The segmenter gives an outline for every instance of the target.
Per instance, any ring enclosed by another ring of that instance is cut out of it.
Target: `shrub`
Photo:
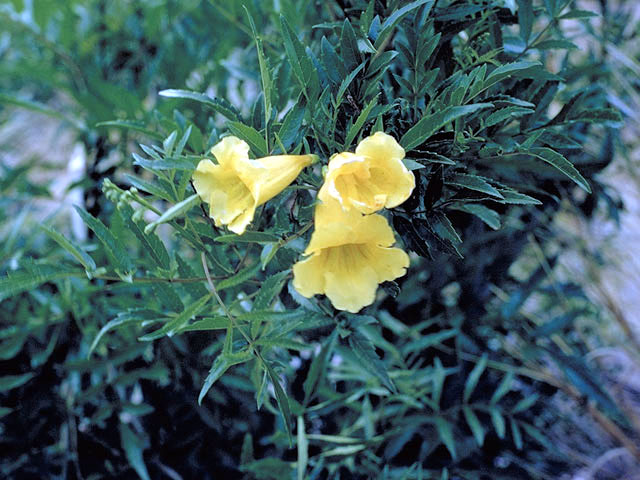
[[[595,175],[607,164],[618,113],[607,106],[603,66],[590,62],[563,33],[564,21],[589,21],[592,13],[572,8],[572,2],[512,2],[356,1],[302,7],[305,2],[281,1],[279,13],[262,1],[241,7],[232,2],[146,5],[134,8],[127,2],[92,2],[51,12],[53,2],[34,2],[40,32],[5,54],[42,100],[64,86],[80,138],[97,153],[88,189],[100,180],[94,203],[76,208],[92,235],[86,245],[70,237],[67,225],[52,222],[37,230],[37,215],[12,216],[25,208],[22,196],[33,189],[18,169],[6,168],[3,181],[2,320],[2,473],[13,478],[51,471],[60,476],[100,478],[136,472],[140,478],[172,477],[323,478],[549,478],[573,467],[548,435],[563,416],[552,407],[556,391],[589,404],[606,422],[626,428],[625,417],[583,359],[589,348],[574,325],[597,313],[577,283],[554,280],[558,243],[551,222],[563,201],[588,209],[610,195]],[[373,304],[355,314],[335,309],[325,296],[304,297],[293,288],[291,270],[309,241],[324,166],[333,154],[355,149],[359,141],[381,130],[397,140],[407,153],[403,164],[414,173],[416,186],[407,201],[383,213],[412,259],[406,276],[383,283]],[[240,236],[214,224],[191,181],[195,167],[228,133],[247,142],[253,155],[314,154],[320,158],[279,194],[259,207],[248,230]],[[43,79],[15,51],[32,52],[34,42],[56,42],[45,56]],[[594,128],[604,133],[603,155],[597,159],[582,148]],[[133,162],[123,160],[101,177],[99,165],[117,148],[132,154]],[[236,78],[246,78],[247,85],[234,104],[224,97]],[[3,94],[4,101],[56,114],[44,105]],[[69,36],[84,17],[96,38]],[[13,37],[27,25],[12,17]],[[64,73],[53,56],[70,60]],[[213,63],[232,55],[226,70]]]

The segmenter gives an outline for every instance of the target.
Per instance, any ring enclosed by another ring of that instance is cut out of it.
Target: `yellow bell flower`
[[[316,294],[326,294],[336,309],[355,313],[364,307],[373,303],[378,284],[385,281],[389,281],[404,275],[409,265],[409,256],[400,248],[390,248],[395,240],[393,232],[384,216],[376,214],[365,216],[354,210],[344,212],[339,205],[330,203],[319,204],[316,210],[316,229],[304,254],[310,256],[296,263],[293,267],[293,285],[300,294],[309,298]]]
[[[319,192],[319,199],[325,202],[330,198],[338,201],[345,211],[353,208],[368,215],[383,208],[392,208],[401,204],[409,197],[415,186],[415,178],[412,172],[407,169],[402,162],[405,152],[392,136],[381,132],[377,132],[361,141],[357,147],[355,153],[345,152],[334,155],[329,162],[324,184]]]
[[[311,164],[314,157],[313,155],[285,155],[271,156],[253,160],[249,159],[249,147],[247,143],[233,136],[224,138],[210,150],[218,161],[217,165],[208,159],[200,161],[193,175],[193,184],[201,199],[210,205],[210,217],[214,219],[216,226],[227,225],[232,232],[242,234],[253,219],[256,208],[274,197],[295,180],[303,168]]]

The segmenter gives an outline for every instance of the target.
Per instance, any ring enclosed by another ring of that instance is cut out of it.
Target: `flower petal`
[[[320,294],[324,293],[325,277],[324,279],[326,254],[321,253],[300,261],[293,265],[293,287],[302,295],[309,298],[316,294]]]
[[[246,161],[237,161],[235,167],[239,175],[257,200],[257,204],[261,205],[277,195],[294,181],[303,169],[312,163],[313,155],[279,155]]]
[[[216,158],[218,164],[226,168],[233,169],[234,167],[234,163],[239,159],[248,159],[249,147],[247,143],[237,137],[229,136],[224,138],[211,148],[211,152]]]
[[[410,196],[415,186],[415,178],[412,172],[408,170],[402,162],[406,152],[396,141],[393,137],[382,132],[376,132],[375,134],[362,140],[356,149],[356,154],[366,157],[370,164],[370,181],[378,191],[383,192],[387,195],[384,206],[389,209],[401,204]]]

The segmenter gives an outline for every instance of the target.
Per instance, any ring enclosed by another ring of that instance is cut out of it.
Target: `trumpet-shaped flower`
[[[329,203],[318,205],[316,213],[316,229],[305,252],[309,257],[293,265],[293,285],[300,294],[306,297],[311,297],[316,294],[325,294],[331,301],[335,308],[355,313],[374,302],[377,288],[379,283],[392,280],[405,274],[409,264],[409,257],[402,249],[390,247],[395,241],[392,229],[384,217],[376,214],[365,216],[356,211],[345,212]]]
[[[319,198],[325,202],[331,199],[338,201],[345,211],[353,208],[368,215],[383,208],[392,208],[404,202],[410,195],[415,185],[414,174],[401,163],[406,153],[393,137],[380,131],[361,141],[354,153],[346,152],[334,155],[329,162],[324,184],[319,193]]]
[[[235,137],[231,136],[223,139],[210,150],[218,161],[217,165],[208,159],[201,160],[193,175],[194,186],[201,199],[210,205],[210,217],[214,219],[216,226],[228,225],[229,230],[241,235],[253,219],[256,208],[274,197],[290,184],[298,176],[302,169],[312,163],[313,155],[285,155],[273,156],[252,160],[248,158],[249,148],[247,143]]]

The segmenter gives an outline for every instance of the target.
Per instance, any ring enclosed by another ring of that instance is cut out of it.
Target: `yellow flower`
[[[384,216],[376,214],[365,216],[354,210],[345,213],[339,205],[327,203],[319,204],[316,210],[316,226],[322,225],[314,231],[305,253],[309,257],[293,265],[293,285],[300,294],[306,297],[311,297],[316,294],[325,294],[331,301],[335,308],[355,313],[365,306],[372,304],[379,283],[392,280],[405,274],[409,264],[409,256],[400,248],[390,248],[395,241],[393,232]]]
[[[303,168],[312,163],[313,155],[285,155],[273,156],[252,160],[248,158],[249,148],[247,143],[235,137],[231,136],[223,139],[211,149],[219,164],[215,164],[206,158],[199,163],[193,175],[194,186],[201,199],[209,204],[211,217],[217,226],[228,225],[229,230],[241,235],[253,219],[256,208],[274,197],[295,180]]]
[[[357,147],[355,153],[345,152],[333,156],[329,163],[324,185],[319,192],[319,198],[325,202],[331,198],[338,201],[344,210],[354,208],[363,213],[369,214],[384,208],[392,208],[401,204],[409,197],[415,185],[414,174],[401,163],[406,153],[393,137],[382,132],[378,132],[362,141]]]

